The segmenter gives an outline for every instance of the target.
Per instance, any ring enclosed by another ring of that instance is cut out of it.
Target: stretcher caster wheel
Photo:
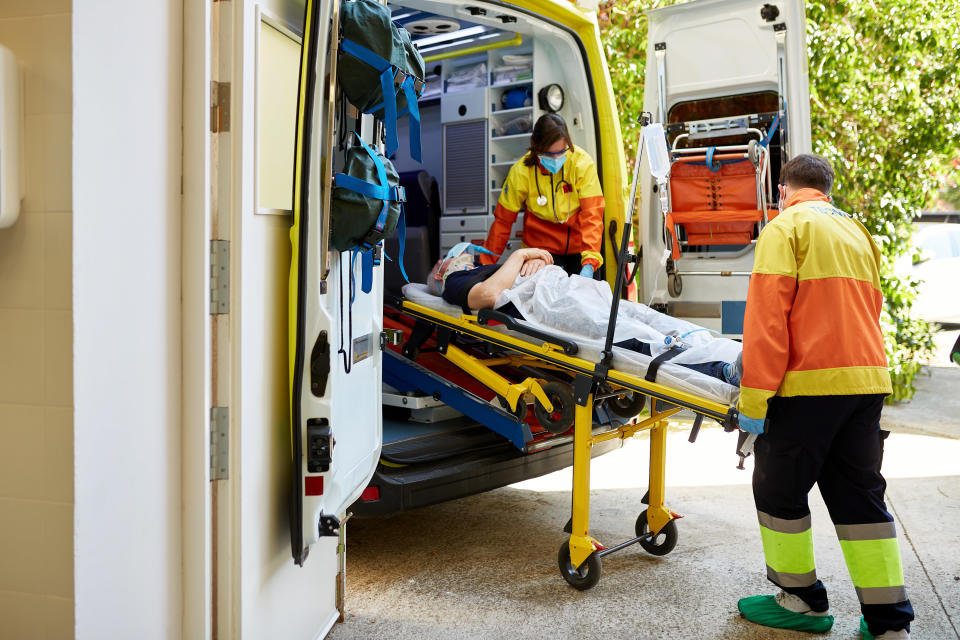
[[[671,552],[675,547],[678,540],[678,531],[675,521],[671,519],[661,530],[657,535],[652,538],[645,540],[640,540],[639,543],[648,553],[658,556],[664,556]],[[646,509],[639,516],[636,522],[635,531],[637,537],[646,536],[649,532]]]
[[[503,396],[498,396],[498,400],[504,410],[516,417],[519,422],[524,422],[528,414],[528,405],[524,402],[522,398],[518,400],[516,410],[511,410],[508,402]]]
[[[646,397],[641,394],[635,393],[627,392],[622,396],[615,396],[607,399],[605,403],[611,413],[618,417],[628,419],[637,416],[643,408],[645,404]]]
[[[667,286],[669,294],[673,297],[679,297],[682,292],[682,280],[680,274],[676,273],[669,273],[667,279]]]
[[[574,425],[574,401],[573,394],[568,385],[555,382],[549,382],[541,387],[553,406],[553,412],[547,412],[538,400],[534,402],[534,413],[540,425],[553,434],[561,434],[569,430]]]
[[[565,541],[561,546],[558,553],[558,564],[563,578],[574,588],[582,591],[589,589],[596,585],[602,574],[601,561],[596,552],[591,553],[579,567],[573,568],[570,555],[569,541]]]

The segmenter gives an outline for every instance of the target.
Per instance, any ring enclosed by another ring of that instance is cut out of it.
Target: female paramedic
[[[524,246],[544,249],[553,255],[554,263],[569,273],[591,278],[602,262],[604,199],[594,161],[584,150],[573,145],[564,120],[557,114],[545,114],[537,120],[532,133],[529,152],[511,167],[494,213],[495,218],[484,245],[493,254],[501,254],[509,238],[511,228],[521,208],[526,210],[522,235]],[[479,257],[482,264],[494,264],[497,256],[484,254]]]

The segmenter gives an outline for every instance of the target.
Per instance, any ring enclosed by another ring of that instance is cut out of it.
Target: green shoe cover
[[[860,624],[860,628],[861,640],[875,640],[875,638],[870,632],[864,618],[861,616]]]
[[[835,618],[831,615],[822,616],[797,613],[780,606],[773,595],[760,595],[740,599],[737,606],[743,617],[752,622],[768,627],[781,628],[814,633],[823,633],[829,631],[833,624]]]

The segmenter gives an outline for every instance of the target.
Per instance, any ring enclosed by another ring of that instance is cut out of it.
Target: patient
[[[447,303],[461,307],[466,314],[478,309],[494,309],[519,319],[526,319],[509,298],[510,290],[519,285],[518,278],[535,274],[554,263],[551,254],[541,249],[523,248],[513,252],[502,265],[477,265],[475,259],[478,254],[486,251],[483,247],[462,242],[450,250],[445,257],[435,264],[427,279],[427,287],[431,294],[441,296]],[[717,361],[705,362],[675,362],[680,365],[738,387],[743,373],[739,355],[734,362]],[[669,349],[658,341],[654,342],[650,335],[625,337],[621,335],[615,346],[654,357]],[[556,292],[562,298],[566,292],[566,286],[580,276],[551,279],[553,285],[565,290]],[[644,305],[621,301],[621,311],[627,311],[629,304],[640,308]],[[680,340],[674,340],[674,351],[686,349]],[[651,334],[661,335],[651,328]],[[600,283],[592,283],[596,286],[607,286]],[[605,313],[610,313],[608,304]]]

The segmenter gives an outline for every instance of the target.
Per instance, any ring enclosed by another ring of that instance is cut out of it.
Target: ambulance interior
[[[410,118],[401,118],[398,124],[399,149],[392,159],[408,195],[405,210],[408,229],[404,265],[412,281],[421,281],[440,253],[461,241],[482,242],[486,237],[501,189],[511,166],[526,153],[533,125],[543,113],[556,112],[566,120],[573,142],[597,158],[595,106],[585,57],[572,34],[534,14],[499,5],[416,1],[389,4],[394,23],[407,28],[426,62],[426,84],[420,102],[422,163],[411,157],[409,141]],[[403,281],[397,269],[388,263],[385,282],[387,291],[398,294]],[[505,255],[520,245],[523,213],[517,217]]]
[[[411,282],[424,282],[433,263],[457,242],[484,242],[502,186],[512,165],[526,153],[534,122],[545,113],[557,113],[566,120],[573,143],[599,159],[596,107],[586,55],[573,32],[540,16],[517,8],[479,2],[469,4],[416,0],[389,4],[394,23],[407,28],[426,63],[425,89],[418,103],[421,126],[421,163],[411,157],[409,116],[398,120],[399,150],[391,157],[405,191],[406,238],[403,264]],[[555,435],[532,425],[536,441],[520,446],[430,396],[409,397],[390,387],[390,358],[385,353],[383,443],[381,463],[366,492],[351,509],[358,516],[388,513],[464,496],[569,466],[572,437]],[[385,294],[400,295],[405,282],[397,267],[398,238],[385,241]],[[499,412],[502,408],[490,390],[451,365],[439,364],[447,380],[486,399]],[[520,246],[523,212],[519,214],[504,256]],[[385,327],[395,318],[388,304],[385,308]],[[597,447],[597,454],[620,446],[613,443]]]

